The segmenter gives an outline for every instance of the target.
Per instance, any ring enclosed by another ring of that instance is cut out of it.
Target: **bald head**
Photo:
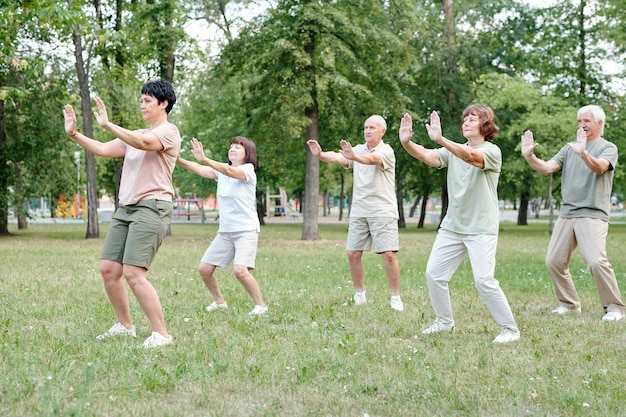
[[[386,122],[384,118],[378,115],[373,115],[366,120],[364,124],[364,137],[367,144],[370,149],[378,145],[382,140],[382,138],[386,131],[387,126]]]

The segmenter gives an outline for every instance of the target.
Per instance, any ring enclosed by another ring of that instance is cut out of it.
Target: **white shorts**
[[[202,263],[213,265],[223,268],[226,268],[232,262],[236,265],[244,266],[250,269],[254,269],[258,242],[258,231],[245,231],[239,232],[218,233],[205,252],[201,260]]]

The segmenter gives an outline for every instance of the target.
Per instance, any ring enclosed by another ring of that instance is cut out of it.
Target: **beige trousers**
[[[561,305],[571,308],[580,307],[580,300],[569,270],[569,263],[574,249],[578,247],[580,255],[586,263],[591,274],[595,281],[601,304],[606,311],[614,311],[624,314],[625,307],[621,298],[615,274],[608,260],[606,250],[606,239],[608,231],[608,222],[599,219],[587,218],[559,218],[555,224],[546,255],[546,266],[554,285],[556,295]]]

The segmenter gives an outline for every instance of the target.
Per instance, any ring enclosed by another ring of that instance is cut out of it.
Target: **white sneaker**
[[[215,302],[212,302],[211,304],[206,307],[206,311],[209,312],[214,311],[220,309],[227,309],[228,307],[227,303],[219,304]]]
[[[391,308],[398,311],[403,311],[404,307],[403,308],[403,303],[399,295],[397,296],[391,296],[390,303]]]
[[[615,311],[609,311],[602,317],[602,321],[606,322],[610,322],[619,321],[623,319],[624,319],[624,315],[619,312]]]
[[[440,332],[449,331],[453,330],[454,326],[453,324],[450,325],[442,323],[437,319],[436,319],[434,323],[429,327],[423,330],[421,334],[431,334]]]
[[[114,324],[111,328],[102,334],[98,335],[96,338],[97,340],[102,341],[108,338],[118,336],[127,336],[136,337],[136,329],[134,325],[131,329],[128,329],[118,322],[119,323]]]
[[[561,315],[561,316],[570,314],[574,313],[579,314],[581,313],[581,308],[580,306],[573,308],[568,307],[561,305],[560,305],[551,311],[551,313]]]
[[[260,315],[265,314],[268,310],[267,306],[263,306],[255,305],[254,309],[248,313],[251,316],[256,316]]]
[[[366,292],[364,291],[362,292],[356,292],[354,296],[353,295],[353,300],[355,305],[361,305],[366,304],[367,300],[366,299]]]
[[[508,343],[520,340],[520,332],[518,331],[507,328],[503,328],[501,333],[491,342],[497,344],[501,344]]]
[[[157,332],[153,332],[152,335],[145,340],[143,346],[145,348],[154,348],[170,344],[172,341],[172,337],[170,334],[166,339],[161,333]]]

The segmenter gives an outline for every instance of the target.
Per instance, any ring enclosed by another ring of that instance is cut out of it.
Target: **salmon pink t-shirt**
[[[172,201],[175,193],[172,181],[172,175],[180,149],[181,141],[180,133],[174,124],[167,122],[152,129],[140,129],[136,132],[144,133],[151,131],[158,137],[163,146],[162,151],[147,151],[136,149],[119,139],[114,139],[125,149],[125,153],[119,193],[119,205],[131,205],[143,200],[154,199],[168,201]]]

